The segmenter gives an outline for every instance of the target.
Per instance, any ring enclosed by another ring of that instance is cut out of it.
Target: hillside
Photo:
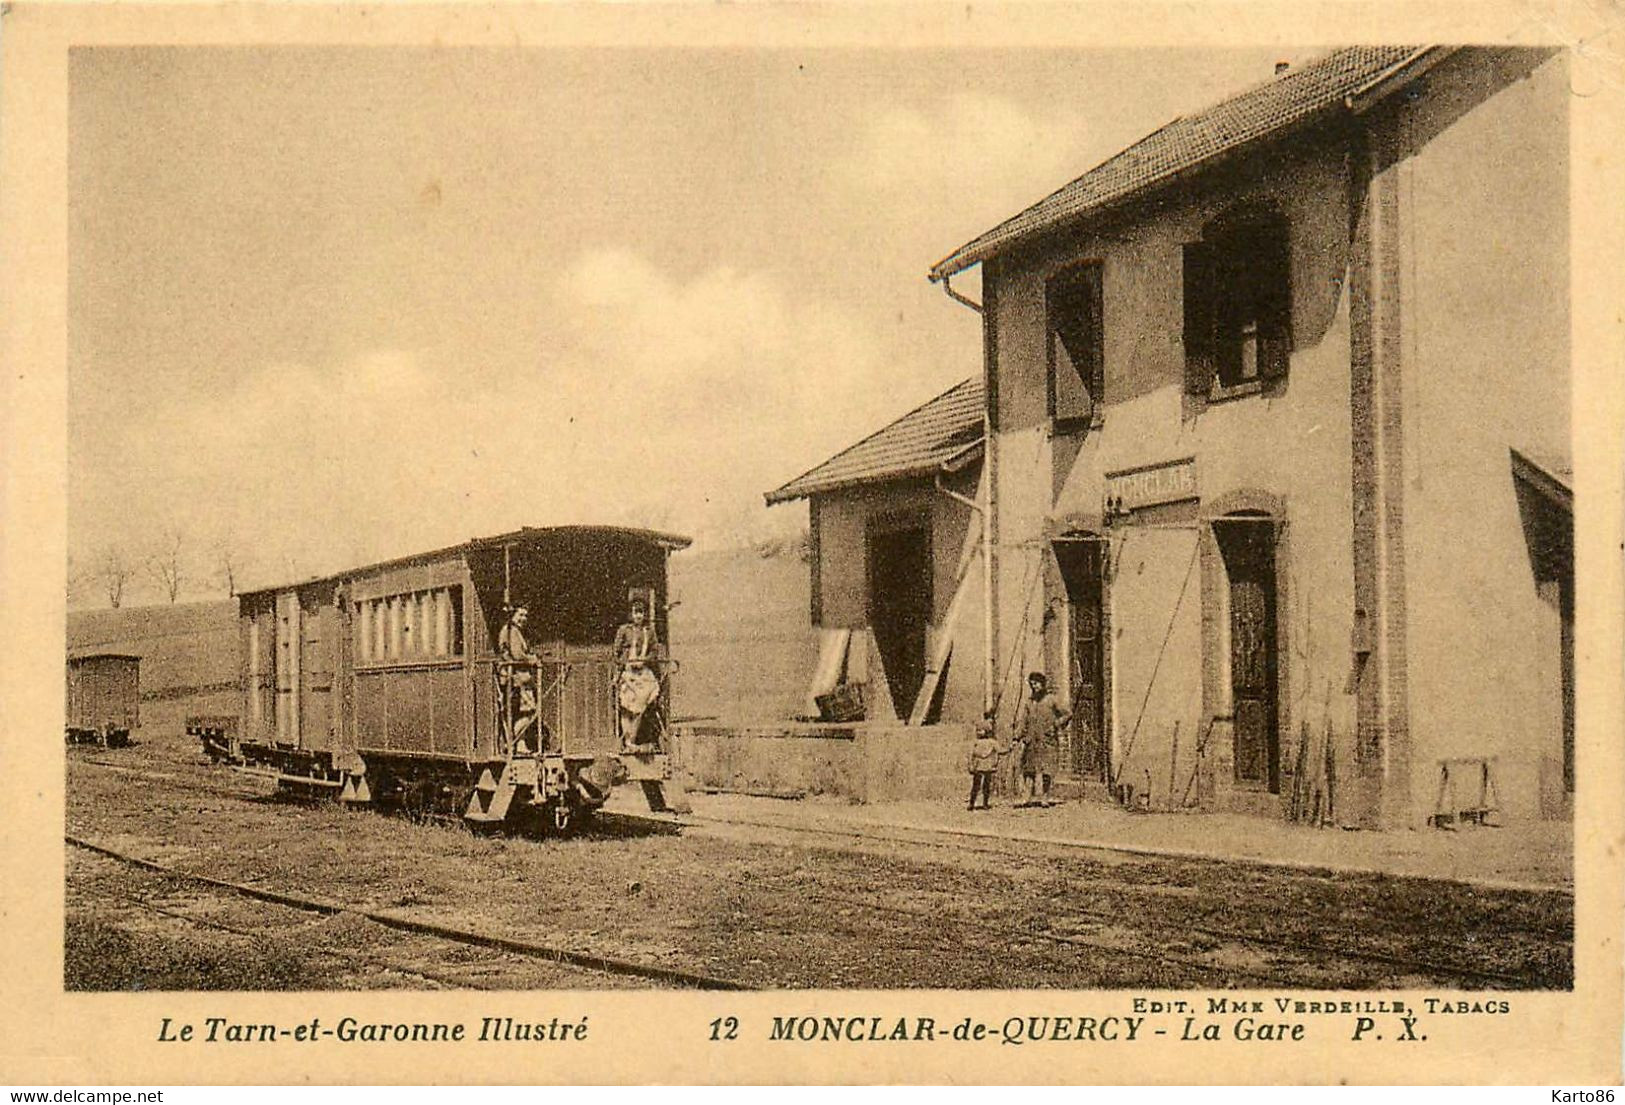
[[[676,554],[671,560],[671,597],[679,604],[670,614],[672,653],[683,663],[676,687],[676,713],[680,716],[715,716],[727,720],[769,720],[789,717],[803,710],[801,705],[817,656],[817,638],[809,623],[809,567],[790,553],[764,558],[748,549]]]
[[[750,550],[677,553],[671,560],[671,593],[678,605],[671,612],[671,646],[683,666],[676,685],[678,716],[717,716],[732,720],[758,720],[785,717],[797,712],[816,657],[816,638],[808,623],[808,567],[790,553],[765,558]],[[69,612],[66,639],[70,651],[117,651],[141,655],[143,696],[166,697],[237,682],[238,674],[236,601],[220,601]]]
[[[169,696],[197,689],[235,683],[238,676],[236,602],[230,600],[85,611],[69,611],[66,632],[68,651],[116,651],[142,656],[141,684],[144,697]]]

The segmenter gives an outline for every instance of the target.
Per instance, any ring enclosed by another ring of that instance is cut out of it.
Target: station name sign
[[[1145,507],[1194,499],[1198,498],[1194,456],[1105,474],[1105,497],[1114,512],[1124,512]]]

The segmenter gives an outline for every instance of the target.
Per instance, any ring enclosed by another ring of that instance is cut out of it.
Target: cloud
[[[932,110],[896,107],[875,116],[854,146],[853,152],[838,163],[837,178],[845,187],[883,211],[914,210],[941,211],[954,221],[981,229],[1042,197],[1088,168],[1080,159],[1082,140],[1076,119],[1042,116],[1023,109],[1005,98],[965,91],[945,99]]]
[[[599,449],[611,465],[640,473],[630,486],[610,478],[629,502],[644,502],[656,515],[667,511],[701,529],[727,528],[746,516],[761,519],[760,494],[847,444],[855,426],[874,419],[890,394],[879,343],[855,314],[767,275],[719,267],[682,280],[656,270],[634,252],[616,248],[586,251],[560,277],[559,292],[566,324],[559,358],[547,371],[572,419],[563,432],[580,453]]]
[[[413,349],[380,350],[330,364],[276,364],[243,374],[234,388],[168,408],[160,419],[122,426],[101,456],[121,461],[76,475],[74,545],[87,550],[112,535],[138,535],[176,522],[200,535],[230,530],[248,549],[260,582],[425,549],[519,526],[577,522],[637,523],[676,529],[715,543],[798,522],[792,510],[765,511],[759,496],[904,410],[877,341],[853,313],[769,275],[721,267],[693,274],[663,272],[635,251],[620,247],[586,250],[562,271],[541,309],[548,336],[534,363],[493,374]]]

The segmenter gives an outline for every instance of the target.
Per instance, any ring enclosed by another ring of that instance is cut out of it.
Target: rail
[[[614,975],[636,977],[700,990],[743,991],[759,989],[751,984],[670,967],[642,963],[424,921],[389,912],[377,911],[280,891],[240,884],[174,868],[162,863],[133,856],[101,844],[64,834],[66,844],[137,868],[261,901],[325,915],[348,913],[395,930],[537,958]]]

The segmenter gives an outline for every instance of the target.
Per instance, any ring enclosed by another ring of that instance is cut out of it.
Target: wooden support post
[[[817,718],[820,714],[817,698],[833,691],[840,682],[846,663],[853,630],[849,629],[825,629],[820,632],[820,653],[804,705],[808,716]]]

